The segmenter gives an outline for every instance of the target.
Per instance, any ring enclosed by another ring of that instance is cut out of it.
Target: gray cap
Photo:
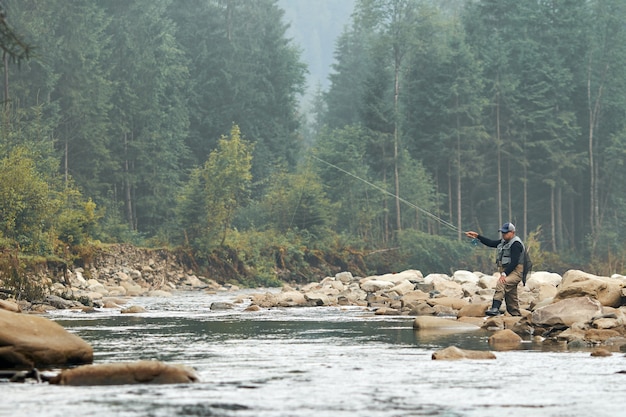
[[[516,230],[515,226],[513,223],[507,222],[508,223],[504,223],[502,227],[499,230],[500,232],[505,233]]]

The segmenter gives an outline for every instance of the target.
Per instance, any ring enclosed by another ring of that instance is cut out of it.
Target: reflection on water
[[[96,363],[153,359],[194,366],[203,381],[199,384],[170,386],[62,387],[46,385],[1,384],[4,401],[0,403],[0,415],[93,416],[109,415],[122,416],[364,416],[577,416],[588,412],[595,416],[612,416],[621,413],[626,375],[617,373],[626,369],[626,362],[620,353],[608,358],[593,358],[586,352],[541,352],[539,347],[526,342],[516,351],[496,351],[497,360],[473,361],[432,361],[432,351],[452,345],[467,349],[490,350],[487,331],[455,333],[413,330],[411,317],[376,316],[361,308],[307,308],[264,310],[259,312],[244,312],[245,304],[227,311],[210,311],[211,301],[229,301],[229,294],[184,293],[168,299],[139,298],[131,301],[148,309],[148,313],[124,316],[115,310],[104,310],[91,314],[63,311],[51,313],[51,317],[92,344]]]

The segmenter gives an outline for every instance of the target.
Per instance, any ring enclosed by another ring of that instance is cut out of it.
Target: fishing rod
[[[451,223],[416,205],[406,200],[399,196],[388,191],[383,188],[364,179],[360,177],[355,174],[343,169],[340,167],[324,160],[312,154],[311,155],[313,158],[354,178],[365,183],[378,190],[401,201],[406,204],[451,229],[457,233],[460,229]]]

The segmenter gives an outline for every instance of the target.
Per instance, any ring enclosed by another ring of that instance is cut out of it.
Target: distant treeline
[[[311,119],[299,112],[298,101],[305,88],[306,66],[301,59],[299,46],[289,39],[283,13],[276,0],[74,0],[5,0],[5,20],[29,49],[15,63],[4,47],[4,102],[0,130],[0,245],[3,249],[73,261],[96,241],[182,247],[199,268],[220,264],[251,284],[273,284],[279,279],[305,280],[310,272],[331,273],[333,268],[380,272],[412,267],[435,273],[462,268],[489,268],[492,254],[475,249],[461,238],[463,230],[473,229],[495,238],[499,224],[511,220],[536,251],[537,262],[554,271],[578,265],[602,273],[622,272],[626,255],[620,230],[626,223],[623,207],[626,189],[621,173],[626,157],[626,3],[620,0],[485,0],[479,1],[357,0],[352,18],[335,46],[335,60],[328,90],[319,92]],[[0,44],[14,48],[16,43],[4,36]]]

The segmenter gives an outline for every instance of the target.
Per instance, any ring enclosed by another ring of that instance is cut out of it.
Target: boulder
[[[435,291],[442,296],[446,297],[459,298],[463,298],[464,294],[464,290],[460,284],[443,277],[439,276],[433,278],[432,283],[434,290]]]
[[[559,285],[555,300],[561,300],[571,298],[585,297],[586,296],[597,299],[603,306],[619,307],[621,303],[622,293],[624,286],[624,281],[616,278],[602,277],[594,275],[578,270],[569,270],[564,275],[561,284]]]
[[[177,384],[198,382],[199,379],[194,370],[186,366],[175,364],[167,364],[157,361],[141,361],[132,363],[116,363],[81,366],[73,369],[65,370],[50,380],[51,384],[78,386],[113,385],[144,384]]]
[[[363,291],[370,292],[386,291],[395,286],[394,282],[386,280],[374,279],[363,281],[360,283],[360,287]]]
[[[432,273],[423,278],[423,283],[426,284],[433,284],[435,280],[446,280],[451,281],[452,279],[451,277],[445,274],[433,273]]]
[[[460,284],[470,283],[475,284],[477,285],[479,281],[479,277],[477,275],[472,272],[465,270],[459,270],[455,272],[454,273],[452,277],[454,281],[459,283]]]
[[[50,305],[58,309],[70,309],[76,307],[82,306],[82,304],[76,301],[67,300],[55,295],[48,295],[45,299],[45,303]]]
[[[0,300],[0,309],[1,309],[17,313],[21,312],[21,310],[18,304],[14,302],[6,300]]]
[[[486,310],[490,307],[490,303],[482,303],[478,304],[474,303],[475,304],[467,304],[461,308],[459,310],[457,315],[459,318],[464,317],[484,317]]]
[[[609,339],[618,337],[621,335],[618,331],[611,329],[589,329],[585,331],[585,340],[597,343],[604,343]]]
[[[550,286],[555,288],[562,282],[562,277],[558,274],[545,271],[532,272],[531,276],[527,278],[526,286],[529,290],[533,291],[542,286]]]
[[[55,366],[66,366],[80,364],[87,364],[93,362],[93,350],[91,346],[76,335],[69,332],[53,321],[42,317],[5,311],[0,309],[0,368],[47,368]]]
[[[485,351],[467,350],[458,348],[454,346],[451,346],[444,349],[434,352],[431,356],[433,360],[455,360],[468,359],[475,360],[492,359],[496,359],[496,355],[489,351]]]
[[[420,290],[415,290],[404,294],[401,298],[402,302],[406,305],[412,304],[412,303],[424,301],[429,299],[429,294],[424,292]]]
[[[472,331],[480,329],[480,327],[469,323],[461,322],[453,319],[449,319],[429,316],[420,316],[414,319],[413,328],[419,330],[427,330],[438,329],[447,330],[468,331]]]
[[[602,314],[602,307],[599,301],[588,297],[579,297],[577,298],[570,298],[555,302],[544,307],[538,308],[532,313],[531,320],[534,325],[550,326],[563,325],[570,327],[573,323],[580,322],[588,322],[594,317]]]
[[[499,330],[489,337],[488,341],[490,345],[506,344],[507,345],[515,344],[516,345],[522,342],[524,340],[517,334],[508,328],[503,330]]]
[[[305,297],[301,292],[294,290],[286,289],[276,295],[276,305],[280,307],[289,307],[304,306],[308,303]]]
[[[343,271],[336,274],[335,277],[336,280],[341,282],[345,284],[347,284],[351,283],[354,279],[352,273],[347,271]]]
[[[337,301],[336,297],[326,294],[322,292],[308,292],[304,294],[304,296],[308,304],[315,306],[325,306],[336,305]]]
[[[607,357],[612,356],[612,353],[606,349],[602,348],[596,348],[591,352],[590,356],[595,357]]]
[[[217,302],[212,302],[210,306],[210,310],[214,311],[219,310],[229,310],[234,308],[234,304],[227,302],[223,302],[219,301]]]
[[[420,270],[407,270],[397,273],[390,273],[378,276],[373,276],[367,277],[361,280],[361,283],[369,280],[373,279],[381,281],[388,281],[396,284],[406,280],[413,282],[419,282],[423,280],[423,276]]]
[[[467,301],[463,299],[450,297],[444,297],[440,297],[429,299],[428,298],[427,303],[434,307],[438,305],[446,306],[451,308],[455,310],[459,310],[464,307],[468,305]]]
[[[396,285],[389,289],[389,291],[393,291],[399,295],[400,296],[402,296],[411,292],[415,290],[415,284],[414,284],[408,280],[403,280],[396,284]]]
[[[131,306],[130,306],[122,310],[121,311],[122,314],[144,313],[148,311],[143,307],[135,305]]]

